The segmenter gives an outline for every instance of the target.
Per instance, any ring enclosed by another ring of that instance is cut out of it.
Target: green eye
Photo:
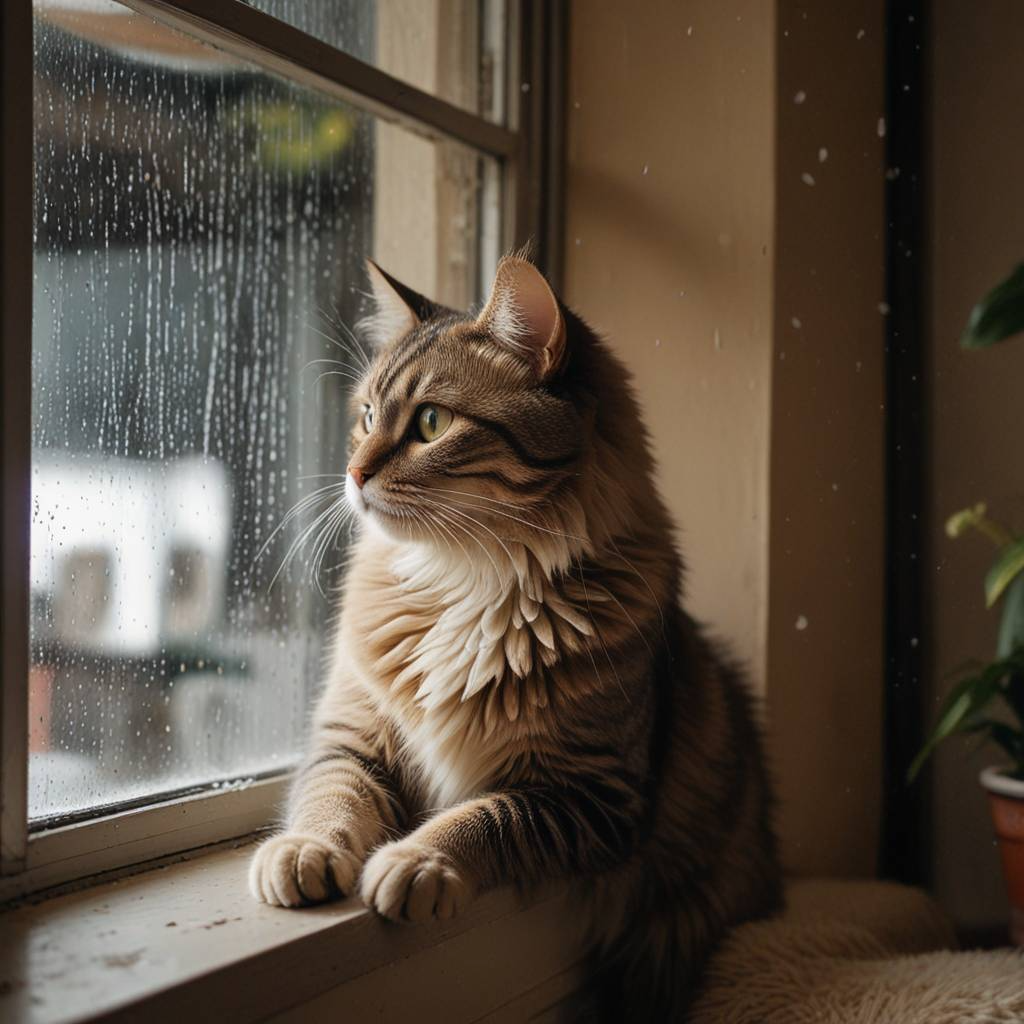
[[[369,406],[364,406],[363,417],[363,424],[364,428],[368,433],[372,430],[374,419],[373,409]]]
[[[445,433],[453,420],[453,415],[451,411],[444,407],[427,404],[420,407],[416,415],[416,425],[420,438],[425,442],[432,442]]]

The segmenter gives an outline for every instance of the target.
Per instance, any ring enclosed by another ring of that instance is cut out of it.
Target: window
[[[3,866],[16,892],[249,831],[266,821],[301,750],[344,542],[342,524],[321,515],[345,471],[346,385],[361,359],[350,329],[363,311],[366,255],[449,305],[477,303],[502,248],[540,234],[518,199],[538,165],[524,104],[533,71],[524,28],[531,12],[497,0],[160,1],[36,0],[5,9],[5,78],[32,96],[31,133],[4,151],[4,487],[29,501],[5,501],[4,568]],[[31,37],[31,62],[14,45]],[[5,123],[17,103],[5,88]]]

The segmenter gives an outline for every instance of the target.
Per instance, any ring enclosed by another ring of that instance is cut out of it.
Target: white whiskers
[[[343,528],[351,522],[353,514],[345,499],[345,485],[344,481],[320,487],[297,501],[270,534],[253,560],[258,561],[265,553],[273,541],[293,519],[324,501],[330,502],[314,519],[295,536],[268,584],[268,592],[273,588],[281,574],[292,561],[297,553],[311,538],[315,538],[309,563],[312,579],[322,596],[326,596],[320,577],[327,552],[337,540]]]

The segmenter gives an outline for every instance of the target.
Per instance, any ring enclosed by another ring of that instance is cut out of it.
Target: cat
[[[557,299],[544,277],[522,253],[501,260],[489,298],[477,317],[434,304],[370,263],[375,312],[364,324],[375,350],[355,391],[345,499],[358,514],[359,532],[347,571],[327,680],[316,711],[311,750],[294,783],[284,831],[258,847],[249,873],[253,894],[270,904],[293,907],[353,893],[387,919],[416,921],[450,918],[487,888],[568,879],[590,922],[589,992],[608,1021],[677,1020],[692,997],[705,961],[730,925],[775,911],[782,903],[771,794],[751,699],[738,669],[712,645],[679,604],[683,570],[669,515],[655,487],[649,442],[626,369],[587,325]]]

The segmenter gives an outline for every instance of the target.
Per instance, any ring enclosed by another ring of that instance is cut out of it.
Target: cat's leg
[[[310,753],[295,779],[284,831],[263,843],[254,856],[250,871],[250,888],[256,898],[278,906],[297,907],[352,893],[367,852],[401,827],[404,817],[400,794],[384,753],[385,744],[375,721],[364,709],[349,707],[343,721],[319,714]]]
[[[524,884],[607,868],[624,860],[635,844],[644,804],[637,790],[623,783],[612,785],[606,780],[574,779],[570,784],[500,792],[471,800],[439,813],[404,838],[378,848],[365,865],[360,883],[361,899],[383,915],[394,920],[424,921],[433,917],[445,919],[459,913],[480,890],[504,884]]]

